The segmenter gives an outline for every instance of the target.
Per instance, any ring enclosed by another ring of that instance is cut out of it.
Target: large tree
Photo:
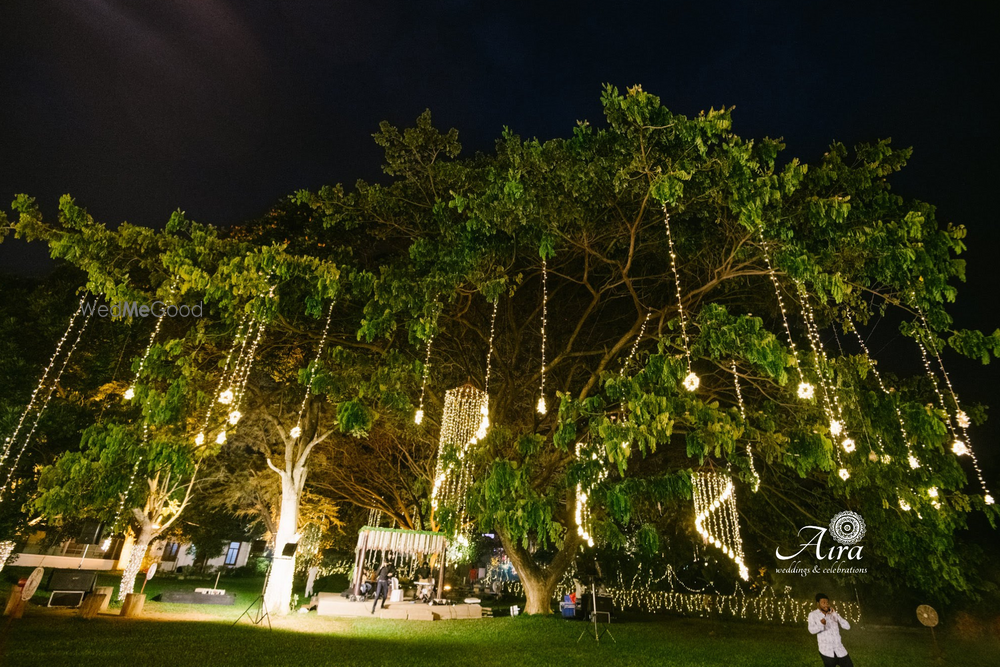
[[[970,589],[951,545],[969,510],[996,514],[980,490],[967,490],[963,465],[948,448],[955,404],[926,407],[935,395],[928,381],[899,381],[883,394],[871,360],[855,346],[826,359],[821,332],[844,332],[888,311],[905,317],[901,332],[930,348],[987,359],[1000,348],[1000,335],[955,330],[945,308],[963,275],[963,228],[938,224],[932,207],[893,195],[887,182],[909,155],[882,142],[848,151],[837,143],[814,165],[780,158],[781,142],[744,140],[733,132],[729,110],[713,110],[691,118],[672,113],[638,87],[623,95],[609,87],[602,97],[607,122],[598,128],[580,122],[570,137],[540,142],[504,132],[493,154],[460,159],[457,132],[439,133],[426,114],[403,132],[384,123],[375,140],[385,149],[387,182],[301,192],[265,217],[226,236],[176,217],[162,235],[124,225],[110,233],[64,200],[61,223],[46,224],[28,199],[20,199],[16,234],[48,241],[54,252],[89,270],[91,287],[114,296],[134,288],[129,273],[106,267],[109,248],[181,278],[183,291],[197,291],[227,312],[268,290],[268,276],[279,275],[280,304],[266,314],[276,332],[274,356],[300,368],[298,380],[335,405],[338,431],[373,443],[357,455],[370,456],[381,428],[432,449],[439,433],[444,391],[468,382],[482,389],[490,365],[490,430],[461,456],[473,479],[458,503],[441,503],[430,520],[451,535],[474,528],[497,531],[525,584],[528,613],[549,613],[553,589],[585,540],[574,519],[579,490],[587,489],[594,537],[606,547],[656,549],[660,537],[641,506],[690,517],[691,472],[719,471],[739,481],[738,498],[756,511],[746,514],[782,531],[838,506],[858,509],[875,526],[868,551],[929,591]],[[312,366],[318,326],[310,320],[335,293],[338,299],[326,355]],[[433,336],[424,422],[412,424],[426,343]],[[274,425],[287,458],[289,418]],[[849,452],[831,421],[839,421],[856,443]],[[445,458],[454,462],[465,443],[446,443]],[[816,387],[813,399],[797,397],[800,381]],[[738,407],[735,379],[740,380],[746,415]],[[405,499],[408,479],[393,490]]]

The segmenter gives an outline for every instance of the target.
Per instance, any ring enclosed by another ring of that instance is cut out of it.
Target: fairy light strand
[[[737,370],[736,361],[731,361],[731,368],[734,379],[734,384],[737,397],[739,410],[744,424],[748,425],[744,402],[743,398]],[[760,482],[760,477],[755,468],[753,457],[752,445],[747,437],[746,449],[751,472],[754,478],[754,483],[752,489],[755,493],[759,490]]]
[[[52,381],[45,396],[36,413],[34,421],[17,454],[10,466],[7,476],[0,490],[0,501],[2,501],[5,494],[10,485],[20,460],[38,426],[47,406],[51,399],[59,382],[93,315],[93,311],[86,314],[73,343],[67,352],[59,369]]]
[[[738,515],[735,503],[735,488],[732,479],[720,473],[711,472],[692,474],[693,490],[693,499],[696,513],[695,528],[705,541],[721,551],[737,565],[741,579],[749,581],[749,571],[745,563],[738,522]]]
[[[16,442],[24,423],[34,407],[50,373],[55,365],[64,344],[71,334],[78,317],[83,310],[86,302],[87,293],[81,298],[77,308],[71,316],[67,328],[57,344],[56,348],[34,390],[11,435],[5,439],[3,452],[0,456],[0,467],[8,457],[10,450]]]
[[[312,383],[315,377],[315,369],[319,362],[327,339],[335,301],[334,299],[329,305],[326,320],[320,341],[317,347],[316,354],[312,363],[309,368],[305,392],[300,408],[295,426],[292,430],[299,432],[291,437],[297,439],[301,433],[301,423],[311,391]],[[428,341],[428,358],[430,353],[430,341]],[[421,395],[421,407],[423,397]]]
[[[853,332],[865,356],[881,390],[888,399],[892,401],[902,439],[906,448],[911,467],[915,469],[920,467],[919,460],[913,450],[900,407],[893,399],[892,394],[887,387],[865,342],[851,316],[848,310],[844,315],[848,326]],[[884,446],[882,446],[883,453],[881,457],[885,458]],[[919,464],[915,466],[911,465],[914,461]]]
[[[547,332],[547,303],[548,299],[547,280],[547,261],[543,256],[542,261],[542,283],[543,293],[541,327],[541,349],[540,394],[536,409],[540,415],[545,415],[547,411],[545,396],[546,354]]]
[[[801,368],[797,348],[793,338],[784,301],[777,276],[772,264],[763,232],[762,226],[758,224],[757,229],[763,256],[769,277],[774,289],[782,320],[791,352],[794,366],[799,377],[799,384],[797,390],[798,397],[805,400],[813,399],[814,395],[814,387],[806,381]]]
[[[969,421],[967,415],[962,410],[958,398],[945,367],[928,322],[914,295],[914,302],[923,325],[923,332],[927,339],[927,343],[936,359],[954,404],[956,428],[961,430],[962,439],[958,438],[951,424],[951,416],[928,358],[926,349],[919,339],[917,340],[924,364],[945,415],[946,419],[946,424],[953,437],[952,452],[958,456],[968,455],[971,461],[978,480],[983,491],[986,504],[993,505],[994,500],[988,488],[972,447],[968,431]]]
[[[671,269],[674,276],[675,287],[682,338],[682,343],[687,364],[687,375],[682,383],[688,391],[695,391],[700,383],[698,376],[693,372],[689,338],[687,331],[687,320],[683,305],[682,289],[676,259],[677,258],[672,238],[670,223],[670,216],[665,203],[663,207],[664,220],[670,258]]]

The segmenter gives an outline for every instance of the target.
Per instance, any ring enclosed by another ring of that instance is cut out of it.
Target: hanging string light
[[[488,343],[488,350],[484,386],[484,391],[486,395],[486,399],[481,409],[482,418],[479,429],[477,432],[477,439],[481,440],[485,437],[490,425],[490,405],[489,396],[492,368],[492,360],[494,347],[495,333],[495,327],[498,309],[499,298],[494,301],[490,327],[490,333]]]
[[[424,416],[424,402],[426,387],[428,382],[430,367],[431,350],[435,332],[439,310],[439,306],[436,298],[433,307],[435,313],[434,320],[434,325],[427,334],[426,351],[422,372],[421,388],[418,409],[415,414],[414,418],[414,422],[418,425],[422,423]]]
[[[482,408],[487,402],[487,394],[469,385],[446,391],[432,495],[432,506],[435,510],[441,503],[451,506],[458,512],[463,511],[465,491],[471,477],[471,462],[467,456],[468,448],[478,442],[477,433],[481,422]]]
[[[73,331],[77,318],[83,310],[86,302],[87,293],[81,298],[77,308],[71,316],[67,328],[58,342],[53,354],[17,423],[11,435],[5,439],[3,451],[0,455],[0,468],[7,458],[11,449],[16,442],[23,426],[28,416],[36,406],[36,401],[40,400],[40,395],[46,384],[49,374],[55,366],[63,346]]]
[[[542,311],[541,334],[541,367],[540,394],[536,409],[541,416],[547,414],[547,408],[545,399],[546,349],[547,307],[548,296],[547,289],[547,261],[543,256],[542,271],[542,280],[543,294]]]
[[[223,394],[221,390],[229,376],[229,367],[240,340],[245,338],[247,332],[243,332],[249,319],[249,313],[245,313],[239,323],[233,345],[228,352],[216,389],[213,395],[221,398]],[[213,412],[215,402],[214,400],[209,403],[200,431],[195,438],[195,444],[201,447],[205,442],[205,431],[208,430],[209,423]]]
[[[875,362],[872,358],[869,350],[854,322],[849,311],[845,311],[844,315],[846,322],[846,326],[852,330],[864,354],[870,368],[877,381],[882,392],[893,404],[901,436],[905,446],[911,466],[915,469],[920,467],[920,463],[913,451],[903,418],[901,410],[896,401],[892,401],[893,397],[891,393],[885,384]],[[887,454],[882,453],[883,462],[888,463],[890,459]],[[913,466],[914,461],[917,465]]]
[[[994,499],[990,493],[979,465],[978,460],[971,447],[971,440],[967,429],[970,424],[968,416],[961,408],[958,398],[944,364],[928,322],[914,295],[914,302],[923,325],[923,333],[936,359],[952,399],[956,415],[957,428],[961,430],[961,440],[951,426],[951,418],[938,384],[936,377],[931,368],[924,345],[918,340],[924,364],[939,400],[940,405],[946,416],[946,424],[952,435],[953,440],[951,450],[957,456],[969,456],[981,487],[984,494],[984,499],[987,504],[994,504]]]
[[[24,438],[16,455],[10,465],[8,473],[0,491],[0,501],[2,501],[7,490],[10,486],[15,472],[22,456],[33,436],[62,376],[86,329],[93,314],[93,310],[86,314],[78,330],[75,340],[65,355],[57,373],[54,377],[38,407],[31,428]],[[16,443],[12,438],[0,462],[0,467],[7,458],[9,453],[14,451]]]
[[[815,366],[819,379],[823,402],[824,410],[829,420],[829,431],[835,440],[844,432],[844,420],[837,392],[832,382],[826,376],[825,371],[828,361],[814,316],[814,312],[804,285],[801,281],[795,281],[799,294]],[[835,458],[839,465],[843,461],[839,450],[843,448],[847,452],[854,452],[855,445],[853,439],[846,437],[841,440],[841,447],[834,446]],[[849,471],[841,466],[837,473],[845,482],[850,476]]]
[[[316,350],[316,354],[312,363],[309,367],[305,392],[300,408],[295,426],[291,429],[289,434],[294,440],[301,436],[301,424],[308,399],[311,394],[312,383],[315,377],[315,370],[319,363],[327,339],[333,311],[335,300],[332,300],[329,306],[327,316],[321,338]],[[428,356],[430,347],[428,342]]]
[[[151,335],[146,348],[140,360],[140,363],[132,382],[123,395],[124,400],[131,400],[134,396],[136,387],[139,381],[143,369],[152,347],[161,328],[164,318],[162,316],[157,318],[157,322]]]
[[[731,362],[731,369],[733,374],[735,389],[738,401],[738,405],[742,420],[744,424],[748,424],[746,414],[736,363],[735,360]],[[760,477],[755,468],[751,443],[748,438],[746,446],[749,464],[754,480],[752,491],[756,493],[759,489],[760,483]]]
[[[693,499],[696,513],[695,528],[705,541],[719,549],[737,565],[740,577],[745,581],[749,581],[749,571],[745,563],[738,522],[738,515],[735,502],[735,486],[729,477],[720,473],[710,472],[706,473],[692,473]]]
[[[797,389],[797,394],[800,399],[807,400],[813,399],[815,394],[815,387],[806,381],[802,372],[798,356],[798,352],[791,331],[785,306],[777,276],[772,264],[763,232],[762,226],[758,223],[757,230],[763,256],[769,277],[774,289],[776,297],[793,360],[793,364],[799,377],[799,383]]]
[[[700,384],[700,378],[692,371],[692,363],[686,316],[683,306],[682,289],[676,261],[676,254],[672,238],[669,213],[665,204],[663,207],[665,227],[667,236],[671,267],[674,276],[683,348],[687,363],[687,374],[683,381],[683,386],[689,391],[694,392]]]
[[[149,436],[148,423],[143,423],[142,443],[143,447],[132,469],[126,490],[121,494],[120,499],[112,524],[111,535],[117,534],[120,520],[125,508],[125,504],[133,488],[136,477],[145,456],[145,452],[148,448]],[[106,551],[111,545],[112,538],[109,536],[104,541],[101,548]]]

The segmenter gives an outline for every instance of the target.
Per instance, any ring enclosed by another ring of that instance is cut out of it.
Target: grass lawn
[[[173,667],[315,665],[359,666],[381,665],[507,667],[524,665],[675,666],[820,666],[815,640],[804,628],[665,616],[649,621],[616,622],[612,627],[618,644],[605,639],[599,645],[587,637],[576,643],[584,624],[557,618],[503,618],[430,622],[391,621],[366,618],[340,619],[301,614],[275,619],[273,631],[242,621],[238,627],[229,627],[260,591],[260,579],[224,580],[219,585],[237,593],[239,603],[233,607],[165,604],[147,601],[144,617],[136,621],[105,614],[92,621],[83,621],[73,612],[32,606],[10,626],[0,664],[22,667],[61,665],[79,666],[166,665]],[[931,639],[927,632],[858,628],[845,634],[845,640],[858,667],[915,667],[940,664],[976,667],[994,663],[1000,644],[996,639],[972,642],[943,638],[944,663],[931,660]],[[191,589],[200,582],[154,579],[146,588],[150,597],[167,588]]]

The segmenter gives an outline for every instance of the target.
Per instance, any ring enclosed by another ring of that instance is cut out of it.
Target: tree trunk
[[[141,567],[144,558],[153,535],[153,530],[151,526],[144,524],[142,527],[130,554],[128,564],[124,570],[118,594],[119,601],[124,600],[127,595],[133,592],[136,577]]]
[[[563,546],[548,566],[541,566],[535,563],[532,555],[515,540],[511,539],[502,531],[498,531],[502,544],[516,569],[526,595],[525,614],[544,615],[552,613],[552,602],[556,587],[565,572],[574,560],[580,541],[575,532],[568,532]]]
[[[295,556],[288,558],[281,556],[282,550],[287,543],[296,541],[295,536],[297,529],[302,485],[295,483],[292,475],[282,473],[282,493],[277,530],[274,540],[274,555],[267,587],[264,596],[265,607],[270,614],[283,615],[288,613],[290,609],[295,563]]]

